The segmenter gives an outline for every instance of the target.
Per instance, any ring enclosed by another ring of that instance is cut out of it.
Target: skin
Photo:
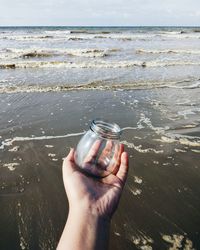
[[[68,155],[63,162],[63,179],[66,192],[69,203],[69,211],[68,218],[59,243],[57,249],[58,250],[104,250],[108,249],[109,235],[109,231],[111,219],[118,205],[127,176],[128,172],[128,154],[124,150],[123,145],[120,145],[120,154],[116,154],[116,161],[113,173],[103,178],[97,178],[87,175],[80,171],[80,170],[75,163],[74,158],[74,149],[71,149]],[[88,165],[92,161],[98,149],[99,145],[98,144],[93,146],[87,158]]]

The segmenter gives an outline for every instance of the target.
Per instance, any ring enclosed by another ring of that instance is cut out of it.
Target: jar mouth
[[[119,139],[121,134],[121,130],[119,126],[115,123],[110,123],[106,121],[103,121],[99,119],[95,119],[97,120],[93,120],[90,126],[90,129],[94,132],[99,136],[104,137],[102,138],[115,139]]]

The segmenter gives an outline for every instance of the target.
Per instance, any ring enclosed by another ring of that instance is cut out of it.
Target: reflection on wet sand
[[[171,102],[167,102],[166,98],[161,101],[160,97],[169,95],[170,89],[161,90],[114,91],[74,91],[67,93],[31,93],[27,94],[19,93],[14,96],[7,94],[3,95],[1,101],[4,105],[1,112],[5,115],[1,118],[0,159],[0,191],[1,207],[0,225],[2,225],[3,239],[0,243],[0,248],[19,249],[55,249],[67,217],[67,200],[62,182],[61,167],[63,158],[67,153],[70,147],[74,147],[94,117],[102,117],[117,122],[123,129],[123,136],[120,141],[125,144],[130,157],[130,170],[128,179],[120,205],[113,219],[110,245],[110,249],[182,249],[198,249],[199,211],[200,206],[199,193],[199,161],[200,141],[198,100],[192,99],[196,103],[194,111],[185,118],[179,112],[188,106],[174,104],[172,109]],[[177,116],[176,120],[169,119],[175,115]],[[7,241],[8,234],[11,240]],[[187,98],[191,97],[187,93]],[[10,124],[6,128],[5,124]]]

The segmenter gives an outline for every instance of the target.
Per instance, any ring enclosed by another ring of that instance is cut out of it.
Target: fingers
[[[76,151],[72,148],[71,148],[69,153],[65,159],[64,157],[62,168],[63,174],[63,178],[65,175],[69,175],[75,171],[74,156],[74,152]]]
[[[113,142],[110,140],[106,142],[106,145],[101,154],[99,157],[98,161],[100,165],[104,168],[106,168],[110,161],[109,156],[111,149],[112,151]]]
[[[118,171],[116,175],[122,182],[123,186],[124,185],[127,177],[129,165],[128,159],[128,155],[127,152],[123,152],[121,156],[121,163]]]
[[[113,142],[110,140],[108,140],[104,149],[102,152],[102,155],[107,156],[110,152],[112,150]]]
[[[66,158],[68,161],[74,161],[74,154],[75,152],[74,148],[70,148],[70,152],[68,154]]]
[[[124,151],[124,145],[122,144],[120,144],[119,152],[117,147],[114,153],[114,158],[113,156],[114,160],[114,164],[110,165],[112,166],[108,168],[112,171],[112,174],[116,175],[117,171],[118,172],[121,160],[121,155]]]
[[[102,142],[100,141],[102,140],[97,140],[92,146],[88,154],[85,158],[84,161],[85,163],[90,162],[95,158],[97,154]]]

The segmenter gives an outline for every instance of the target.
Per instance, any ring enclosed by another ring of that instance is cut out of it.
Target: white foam
[[[50,160],[54,161],[58,161],[58,159],[57,158],[53,158]]]
[[[190,84],[189,85],[180,87],[180,88],[185,89],[192,89],[199,88],[200,86],[200,81],[197,81],[197,82]]]
[[[192,241],[185,236],[185,235],[174,234],[172,235],[162,235],[162,239],[166,242],[172,245],[170,247],[169,249],[174,250],[181,249],[190,250],[194,250]]]
[[[137,188],[130,188],[131,193],[135,196],[140,195],[142,192],[142,190]]]
[[[181,149],[179,149],[175,148],[174,151],[177,152],[183,152],[184,153],[188,151]]]
[[[138,234],[131,237],[131,240],[136,247],[137,249],[146,250],[153,250],[153,247],[151,246],[153,243],[154,242],[152,238],[148,236],[147,236],[142,232],[140,230]]]
[[[56,154],[50,153],[48,153],[48,156],[52,157],[56,156]]]
[[[125,127],[121,129],[122,131],[127,130],[137,130],[137,127]]]
[[[182,126],[182,128],[194,128],[198,125],[196,124],[189,124]]]
[[[168,127],[162,128],[164,127],[157,127],[153,126],[151,121],[149,117],[145,117],[147,116],[143,113],[141,113],[140,116],[140,118],[138,122],[137,123],[137,128],[139,129],[143,129],[145,127],[149,128],[154,131],[158,134],[164,133],[165,129],[168,129]]]
[[[142,178],[138,177],[139,176],[134,176],[134,182],[140,184],[142,184]]]
[[[19,163],[13,162],[11,163],[7,163],[3,164],[3,167],[7,167],[10,171],[14,171],[16,168],[17,165],[18,167]]]
[[[161,136],[161,139],[155,139],[153,140],[158,141],[166,143],[176,143],[188,146],[196,147],[200,147],[200,138],[198,137],[183,135],[178,134],[166,133],[166,135]]]
[[[186,80],[179,81],[173,82],[175,81],[157,82],[134,82],[126,83],[110,84],[106,84],[106,80],[95,81],[81,84],[79,85],[67,84],[57,85],[53,85],[47,86],[49,85],[29,85],[25,84],[15,85],[6,84],[0,85],[0,93],[13,93],[34,92],[57,92],[75,90],[89,90],[93,89],[98,90],[116,90],[121,91],[125,89],[146,89],[159,88],[175,86],[180,83],[189,81],[189,79],[185,79]],[[157,102],[153,101],[150,103],[154,105],[159,105]],[[7,66],[11,68],[15,67],[12,63],[11,65]],[[120,102],[126,106],[126,102]],[[195,111],[200,111],[197,107]],[[192,82],[193,80],[190,79]],[[136,128],[131,128],[134,129]]]
[[[68,34],[72,33],[71,32],[71,30],[46,30],[45,32],[46,34],[55,35],[63,35],[61,36]]]
[[[125,145],[129,148],[132,148],[141,153],[148,153],[153,152],[157,154],[160,154],[164,152],[163,150],[157,150],[153,148],[148,148],[144,149],[143,150],[142,145],[137,145],[139,146],[133,145],[135,144],[131,142],[127,142],[126,140],[120,142]]]
[[[137,52],[135,53],[144,53],[159,54],[164,54],[162,53],[167,54],[193,54],[198,55],[200,54],[200,50],[191,50],[187,49],[189,50],[177,49],[173,49],[157,50],[158,49],[150,50],[143,49],[139,49],[135,51]]]
[[[6,61],[0,63],[0,68],[54,68],[106,68],[122,68],[143,67],[161,67],[172,66],[193,65],[200,65],[200,61],[186,61],[180,60],[182,61],[166,60],[158,60],[143,62],[145,61],[128,60],[130,61],[118,61],[98,60],[86,61],[82,62],[78,62],[60,61],[29,61],[24,60],[20,62]],[[93,54],[89,55],[88,53],[89,57],[94,57]],[[88,55],[83,53],[83,56]]]
[[[200,150],[192,149],[191,151],[196,153],[200,153]]]
[[[46,148],[53,148],[55,146],[51,145],[45,145]]]
[[[161,139],[154,139],[154,141],[162,142],[167,143],[173,143],[177,141],[176,139],[164,136],[161,136]]]
[[[178,82],[174,82],[174,85],[173,83],[171,84],[166,84],[165,87],[179,89],[195,89],[200,87],[200,81],[198,80],[190,80],[192,81],[188,80],[190,81],[185,80],[185,81]]]
[[[195,147],[200,147],[200,140],[194,141],[192,141],[186,138],[180,138],[179,141],[179,143],[185,145]]]
[[[62,55],[70,55],[82,57],[103,57],[111,53],[115,52],[119,50],[118,48],[106,48],[104,49],[94,48],[78,49],[80,48],[74,49],[68,48],[62,49],[64,48],[56,48],[36,47],[32,47],[30,48],[19,49],[15,48],[8,48],[3,50],[0,54],[0,59],[11,59],[15,58],[24,57],[25,58],[30,56],[35,57],[45,56]]]
[[[6,79],[2,79],[1,81],[0,79],[0,83],[5,83],[10,82]]]
[[[15,152],[19,150],[19,146],[16,146],[8,150],[10,152]]]
[[[51,136],[45,136],[29,137],[14,137],[12,140],[11,138],[1,142],[2,143],[0,147],[0,149],[4,149],[6,145],[7,146],[11,146],[14,142],[29,141],[30,141],[47,140],[63,138],[78,136],[82,135],[86,132],[81,132],[77,133],[70,133],[65,135]]]

